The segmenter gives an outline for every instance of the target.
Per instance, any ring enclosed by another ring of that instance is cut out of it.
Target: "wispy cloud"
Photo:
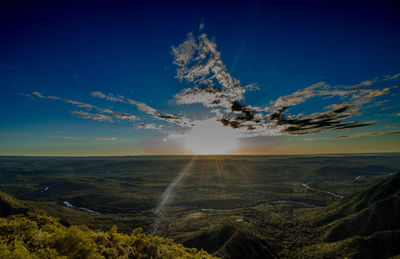
[[[7,132],[5,133],[0,133],[0,136],[13,137],[19,137],[31,135],[26,133],[12,132]]]
[[[112,117],[110,116],[98,113],[94,114],[82,111],[71,111],[72,114],[82,118],[94,120],[99,121],[104,121],[113,122]]]
[[[83,108],[92,109],[96,109],[98,108],[92,105],[76,101],[70,100],[65,100],[65,102],[76,106],[76,107]]]
[[[135,121],[139,119],[136,116],[129,114],[118,112],[114,112],[111,114],[117,118],[121,119],[125,119],[131,121]]]
[[[115,137],[98,137],[93,139],[97,140],[95,141],[114,141],[119,140]]]
[[[158,130],[158,131],[162,130],[163,126],[164,125],[158,125],[154,123],[150,123],[148,124],[140,124],[135,126],[136,129],[143,129],[154,130]]]
[[[233,102],[243,100],[246,88],[241,85],[240,81],[232,77],[228,72],[226,67],[222,61],[220,52],[217,49],[217,45],[213,42],[209,40],[206,34],[195,37],[191,32],[185,41],[177,47],[173,47],[172,50],[174,57],[174,64],[178,67],[176,77],[181,80],[185,80],[196,85],[192,88],[186,88],[174,96],[177,104],[187,104],[200,103],[207,107],[224,107],[229,110]]]
[[[350,122],[344,121],[358,114],[362,106],[371,102],[373,98],[389,93],[390,88],[380,89],[366,89],[361,86],[371,85],[372,81],[365,81],[354,86],[344,87],[346,86],[330,86],[324,82],[320,82],[306,88],[297,91],[289,95],[280,97],[268,107],[264,109],[270,113],[266,117],[270,123],[284,127],[281,132],[291,134],[309,134],[319,132],[326,129],[331,129],[338,130],[351,128],[362,127],[374,124],[376,122],[358,122],[352,121]],[[338,96],[345,101],[341,103],[333,104],[326,106],[324,112],[319,112],[308,115],[299,114],[295,115],[288,113],[289,108],[305,102],[307,99],[319,96]]]
[[[130,104],[136,106],[138,110],[150,115],[157,119],[172,123],[184,127],[188,127],[192,126],[191,120],[182,116],[180,116],[159,111],[142,102],[136,101],[125,97],[120,95],[117,97],[111,94],[105,94],[99,91],[94,91],[90,93],[91,96],[103,99],[114,102],[118,102]]]
[[[57,100],[62,101],[65,103],[70,104],[79,108],[84,108],[88,110],[96,110],[100,113],[92,114],[87,112],[79,111],[80,112],[74,111],[70,112],[76,115],[77,113],[81,117],[94,120],[111,122],[113,121],[111,117],[101,113],[111,114],[113,117],[124,120],[135,121],[139,119],[131,114],[124,113],[113,111],[109,109],[104,108],[100,108],[96,106],[78,101],[67,99],[62,98],[57,96],[44,95],[39,92],[35,91],[30,94],[20,94],[26,96],[33,96],[42,99]]]
[[[99,98],[109,100],[107,101],[118,102],[126,102],[122,99],[117,97],[114,97],[112,94],[106,95],[99,91],[92,91],[90,94],[91,96]]]
[[[68,140],[76,140],[74,141],[84,140],[84,138],[82,137],[77,137],[65,136],[61,136],[61,139]]]
[[[60,139],[64,140],[81,141],[115,141],[119,139],[115,137],[87,137],[69,136],[47,136],[50,138]]]
[[[400,77],[400,73],[396,73],[398,74],[391,75],[387,75],[383,78],[386,80],[390,80],[399,79]]]
[[[363,137],[382,136],[396,134],[400,134],[400,130],[392,130],[394,131],[390,131],[370,132],[363,132],[346,135],[343,135],[331,137],[323,137],[305,138],[304,140],[308,141],[323,140],[334,140],[341,139],[358,138]]]
[[[201,22],[198,29],[201,33],[204,29],[205,25],[202,21],[202,24]]]

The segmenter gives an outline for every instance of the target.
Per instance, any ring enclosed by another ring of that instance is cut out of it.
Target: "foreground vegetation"
[[[46,215],[43,211],[34,210],[25,208],[22,204],[6,194],[0,192],[0,208],[1,216],[5,216],[10,213],[20,212],[25,211],[25,213],[0,217],[0,258],[18,259],[27,258],[111,258],[201,258],[214,258],[204,251],[200,251],[194,248],[187,248],[180,244],[176,244],[172,240],[144,234],[140,228],[134,229],[130,235],[119,233],[114,225],[108,232],[98,231],[94,231],[83,225],[66,227],[62,225],[55,219]]]

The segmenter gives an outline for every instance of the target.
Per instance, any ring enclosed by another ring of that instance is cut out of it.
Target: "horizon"
[[[56,158],[58,157],[63,158],[63,157],[68,158],[100,158],[113,157],[117,158],[130,157],[173,157],[177,156],[184,157],[219,157],[242,156],[250,156],[248,157],[257,156],[321,156],[325,156],[324,155],[328,156],[351,155],[383,155],[396,154],[400,154],[400,152],[362,152],[364,153],[355,152],[353,153],[349,152],[347,153],[304,153],[282,154],[162,154],[158,155],[150,154],[126,155],[0,155],[0,158],[5,157],[27,157],[38,158],[42,157]]]

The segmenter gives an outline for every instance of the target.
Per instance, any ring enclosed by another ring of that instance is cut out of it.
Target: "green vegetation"
[[[400,171],[400,154],[371,154],[365,155],[297,156],[199,156],[171,194],[160,211],[156,209],[162,193],[193,157],[187,156],[85,158],[26,158],[0,157],[0,189],[19,198],[19,202],[4,194],[7,205],[2,210],[27,216],[28,207],[43,210],[48,215],[59,219],[58,226],[62,229],[80,229],[96,247],[96,253],[103,253],[93,236],[99,235],[110,237],[110,226],[116,225],[126,239],[131,241],[132,229],[143,227],[142,235],[157,243],[149,233],[165,237],[186,247],[202,249],[215,256],[227,258],[308,258],[315,257],[384,258],[400,254],[396,244],[400,242],[399,236],[400,226],[400,175],[394,173]],[[67,207],[63,201],[71,203],[75,207]],[[121,247],[131,246],[128,240]],[[86,225],[92,230],[75,226]],[[9,220],[18,220],[18,216],[12,216]]]
[[[176,244],[172,240],[144,234],[140,228],[134,229],[130,235],[118,233],[115,225],[107,232],[89,230],[85,225],[67,227],[63,226],[55,219],[46,215],[43,211],[36,211],[33,212],[29,211],[22,214],[10,215],[6,218],[0,216],[0,258],[8,258],[12,259],[25,258],[137,258],[215,258],[202,251],[198,251],[197,249],[184,247],[180,244]],[[1,203],[1,208],[10,207],[15,208],[20,205],[18,201],[14,200],[10,196],[0,193]],[[12,213],[16,211],[6,211],[2,209],[2,213]]]
[[[300,248],[297,252],[298,256],[329,257],[343,257],[347,256],[359,258],[385,258],[400,254],[400,248],[398,245],[400,242],[400,172],[371,187],[347,197],[326,207],[303,212],[295,217],[304,224],[307,224],[315,229],[314,236],[314,244]]]

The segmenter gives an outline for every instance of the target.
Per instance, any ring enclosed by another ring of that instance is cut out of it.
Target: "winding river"
[[[101,213],[87,208],[81,207],[77,207],[73,205],[69,202],[67,201],[62,202],[68,207],[73,208],[79,209],[84,211],[96,214],[103,214]]]

